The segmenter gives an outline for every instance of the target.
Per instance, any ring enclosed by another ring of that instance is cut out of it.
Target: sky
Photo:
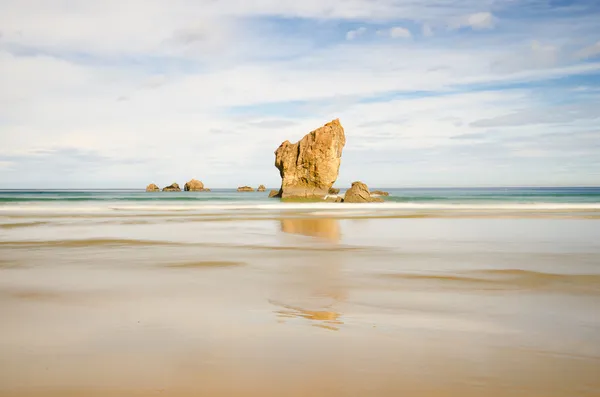
[[[358,179],[375,187],[600,185],[600,0],[102,0],[0,0],[0,188],[142,188],[151,182],[163,186],[196,178],[213,188],[264,184],[273,188],[280,184],[279,172],[274,166],[274,152],[283,140],[294,141],[336,117],[345,128],[346,140],[337,186],[343,187]]]

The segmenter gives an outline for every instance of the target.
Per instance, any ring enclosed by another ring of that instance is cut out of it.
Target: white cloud
[[[389,30],[389,33],[390,37],[395,38],[409,38],[412,36],[411,33],[408,29],[401,27],[394,27]]]
[[[575,54],[577,58],[582,59],[587,59],[596,57],[600,55],[600,41],[599,41],[594,44],[584,48],[579,51]]]
[[[376,32],[377,35],[383,37],[388,37],[396,39],[401,38],[408,39],[406,38],[411,38],[412,36],[411,32],[407,29],[402,27],[391,27],[393,28],[385,29],[381,29]]]
[[[475,30],[490,29],[494,27],[495,23],[495,19],[493,15],[489,12],[478,12],[458,18],[449,26],[454,29],[458,29],[462,27],[470,27]]]
[[[349,40],[353,40],[365,34],[367,30],[365,27],[360,27],[360,28],[353,30],[348,31],[346,34],[346,39]]]

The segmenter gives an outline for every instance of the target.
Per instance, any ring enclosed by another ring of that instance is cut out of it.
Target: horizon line
[[[526,188],[600,188],[600,185],[502,185],[472,186],[463,185],[451,186],[447,185],[443,186],[404,186],[400,187],[384,186],[378,186],[374,185],[368,189],[451,189],[455,188],[462,189],[503,189]],[[88,187],[52,188],[35,188],[31,187],[15,188],[4,188],[0,187],[0,191],[25,191],[29,190],[44,191],[59,191],[70,190],[74,191],[93,190],[138,190],[145,191],[145,187],[125,188],[94,188]],[[231,189],[235,190],[239,187],[216,187],[210,189]],[[268,187],[267,185],[266,189],[275,189],[280,187]]]

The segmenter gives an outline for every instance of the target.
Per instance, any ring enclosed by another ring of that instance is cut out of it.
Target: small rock
[[[268,197],[270,198],[279,197],[279,191],[277,190],[271,190]]]
[[[195,179],[192,179],[184,185],[184,191],[208,191],[210,190],[204,188],[204,184],[200,181]]]
[[[181,189],[177,183],[174,183],[162,189],[162,191],[173,192],[180,192],[181,190]]]
[[[261,184],[257,189],[258,192],[262,192],[266,191],[266,187],[265,186]]]
[[[344,199],[344,203],[358,203],[379,202],[383,202],[383,199],[376,197],[371,197],[369,190],[367,185],[359,181],[355,181],[357,182],[353,182],[351,188],[346,191]]]
[[[337,196],[327,196],[325,199],[326,202],[339,203],[343,202],[345,200],[341,197]]]
[[[341,189],[331,187],[330,189],[329,187],[328,194],[332,195],[336,195],[339,194],[340,190]]]
[[[146,188],[146,192],[159,192],[160,190],[160,189],[156,184],[150,183]]]
[[[389,196],[389,193],[384,191],[376,190],[374,191],[372,191],[371,194],[373,196]]]
[[[252,187],[246,186],[241,186],[243,187],[238,187],[237,190],[239,192],[254,192],[254,189]]]

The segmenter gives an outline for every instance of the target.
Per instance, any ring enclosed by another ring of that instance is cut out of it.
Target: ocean
[[[211,192],[151,193],[135,190],[0,191],[0,397],[117,396],[417,396],[598,397],[600,392],[600,187],[565,188],[383,189],[391,194],[384,203],[355,204],[313,203],[284,203],[263,193],[216,189]]]
[[[275,209],[327,208],[348,209],[348,204],[333,206],[329,203],[294,204],[281,202],[276,199],[268,198],[268,192],[238,192],[234,189],[215,189],[210,192],[161,192],[149,193],[142,190],[130,189],[119,190],[0,190],[0,210],[7,212],[20,211],[41,211],[60,208],[70,208],[84,211],[113,210],[137,210],[158,211],[181,210],[196,211],[211,210],[254,209],[258,210]],[[428,188],[380,189],[390,193],[383,204],[352,205],[352,208],[364,208],[371,207],[378,210],[407,209],[482,209],[501,210],[510,209],[533,210],[572,209],[600,209],[600,187],[549,187],[525,188]],[[341,190],[340,197],[345,193]]]

